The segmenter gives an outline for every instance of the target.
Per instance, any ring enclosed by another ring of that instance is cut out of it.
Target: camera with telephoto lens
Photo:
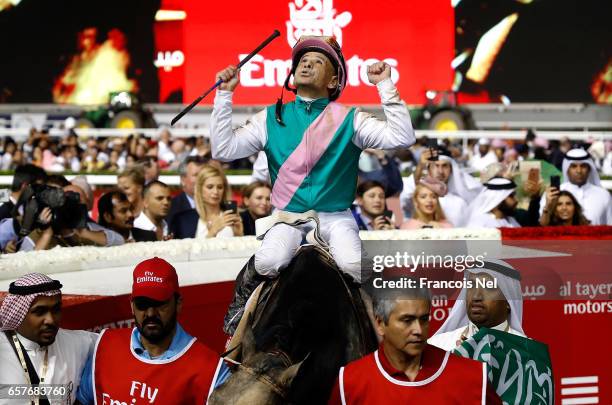
[[[78,193],[69,191],[65,192],[63,189],[42,184],[32,184],[25,188],[14,210],[23,205],[23,213],[19,235],[23,237],[28,235],[33,229],[44,229],[50,225],[55,232],[64,229],[80,229],[85,228],[87,220],[87,208],[84,204],[80,203],[80,197]],[[43,224],[39,222],[39,216],[45,207],[51,208],[52,218],[50,224]]]

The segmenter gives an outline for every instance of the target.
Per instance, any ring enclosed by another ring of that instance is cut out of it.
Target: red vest
[[[412,382],[398,380],[390,376],[383,368],[380,362],[378,351],[351,363],[340,369],[339,379],[340,389],[343,404],[395,404],[399,405],[411,403],[418,404],[485,404],[487,380],[486,375],[486,364],[454,355],[429,345],[427,349],[430,360],[439,361],[440,365],[436,372],[428,378]],[[424,356],[423,361],[427,361]]]
[[[182,352],[168,360],[150,360],[137,357],[131,346],[131,329],[103,330],[96,345],[93,360],[94,390],[95,403],[99,405],[136,405],[205,404],[214,381],[220,361],[219,356],[194,338]]]

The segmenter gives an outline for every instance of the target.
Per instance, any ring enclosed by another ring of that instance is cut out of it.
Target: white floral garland
[[[426,228],[428,229],[404,230],[378,231],[360,231],[360,237],[363,240],[501,240],[501,230],[494,228]]]
[[[23,252],[0,256],[0,280],[14,279],[28,272],[54,273],[129,266],[137,260],[157,256],[178,261],[191,261],[211,259],[248,257],[254,253],[262,242],[252,236],[247,237],[172,240],[161,242],[141,242],[112,247],[97,247],[87,246],[66,248],[60,247],[45,251]],[[362,231],[359,236],[364,240],[501,240],[501,232],[496,229],[482,229],[453,228],[445,229],[394,230],[390,231]]]

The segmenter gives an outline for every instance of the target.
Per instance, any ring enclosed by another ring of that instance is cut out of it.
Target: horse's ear
[[[241,340],[242,350],[242,362],[247,361],[250,357],[256,353],[256,346],[254,334],[252,328],[253,318],[251,314],[249,314],[247,320],[244,330],[244,334]]]
[[[302,361],[291,366],[286,369],[281,375],[279,379],[280,386],[285,388],[290,387],[293,380],[294,379],[303,363],[306,361],[310,354],[310,352]]]

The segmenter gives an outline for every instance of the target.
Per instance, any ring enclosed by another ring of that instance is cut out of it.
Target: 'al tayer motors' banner
[[[397,84],[403,99],[410,103],[421,103],[425,101],[425,91],[429,89],[445,90],[450,88],[453,74],[450,66],[453,56],[453,10],[449,0],[432,0],[425,2],[390,1],[374,6],[371,2],[340,0],[270,0],[266,1],[210,2],[186,2],[183,43],[185,54],[189,56],[185,61],[185,102],[194,99],[213,83],[216,72],[230,64],[235,64],[277,28],[282,35],[242,68],[241,87],[236,92],[234,100],[236,104],[270,104],[275,101],[291,65],[290,56],[292,47],[301,35],[334,35],[342,46],[348,69],[348,86],[340,101],[349,104],[379,104],[378,94],[367,80],[367,66],[382,59],[392,66],[392,78]],[[210,97],[205,103],[213,103]]]

